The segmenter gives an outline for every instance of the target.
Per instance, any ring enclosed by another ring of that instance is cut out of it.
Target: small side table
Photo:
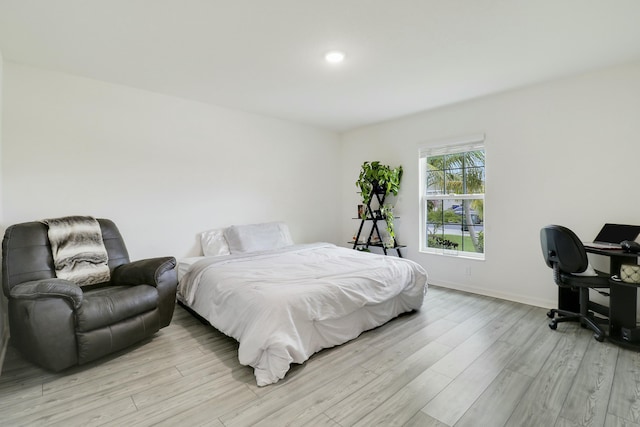
[[[609,341],[622,347],[640,351],[640,331],[636,322],[636,313],[637,305],[636,301],[638,285],[626,283],[610,279],[610,286],[609,313],[609,332],[608,337]],[[602,249],[592,248],[585,246],[585,252],[609,257],[610,265],[609,271],[611,275],[619,275],[621,264],[628,263],[640,263],[638,254],[624,252],[619,249]],[[622,338],[627,335],[629,339]],[[638,333],[638,337],[634,336]],[[568,299],[569,303],[572,301]]]
[[[613,343],[629,349],[640,350],[640,329],[637,324],[636,320],[637,300],[637,290],[640,285],[627,283],[617,280],[610,279],[610,299],[609,304],[610,308],[609,319],[609,335],[608,339]]]

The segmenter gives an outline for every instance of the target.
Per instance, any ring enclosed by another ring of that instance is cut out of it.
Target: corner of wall
[[[7,303],[5,298],[3,292],[0,292],[0,374],[1,376],[4,359],[9,339],[9,328],[7,312]],[[0,50],[0,235],[4,235],[3,201],[2,192],[2,127],[2,104],[3,98],[2,94],[3,82],[3,60],[2,53]],[[2,273],[0,269],[0,282]],[[1,256],[1,249],[0,247],[0,258]]]

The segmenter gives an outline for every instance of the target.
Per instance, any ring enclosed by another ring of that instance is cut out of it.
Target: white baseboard
[[[472,286],[468,286],[450,282],[442,281],[437,283],[430,283],[435,286],[467,292],[487,296],[525,304],[545,308],[551,308],[557,305],[557,300],[550,300],[515,294],[499,292],[492,289],[481,288]]]

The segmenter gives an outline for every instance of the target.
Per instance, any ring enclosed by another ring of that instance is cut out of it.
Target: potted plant
[[[398,193],[403,172],[402,165],[395,168],[381,164],[379,161],[363,162],[361,169],[356,185],[360,191],[364,205],[370,208],[370,204],[373,194],[377,194],[386,196],[390,194],[397,195]],[[385,219],[389,240],[386,245],[388,247],[395,247],[395,242],[394,221],[393,206],[390,204],[385,204],[379,207],[380,216]],[[368,209],[364,209],[365,215]],[[366,219],[363,215],[362,219]],[[375,213],[371,212],[372,216]]]
[[[402,166],[392,168],[387,165],[383,165],[377,160],[372,162],[364,162],[361,169],[358,179],[355,184],[359,188],[364,204],[368,205],[374,193],[387,195],[390,194],[397,195],[399,188],[401,179],[403,172]]]

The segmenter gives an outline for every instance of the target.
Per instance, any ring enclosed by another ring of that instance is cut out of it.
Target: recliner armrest
[[[111,283],[121,285],[134,285],[145,284],[155,286],[159,284],[163,275],[168,274],[176,267],[176,259],[173,257],[161,257],[136,261],[121,265],[114,269],[111,276]]]
[[[63,279],[53,278],[49,279],[44,279],[22,283],[15,286],[10,290],[10,298],[17,299],[26,299],[63,298],[69,300],[72,304],[74,309],[80,308],[83,300],[83,294],[82,290],[77,284]]]

